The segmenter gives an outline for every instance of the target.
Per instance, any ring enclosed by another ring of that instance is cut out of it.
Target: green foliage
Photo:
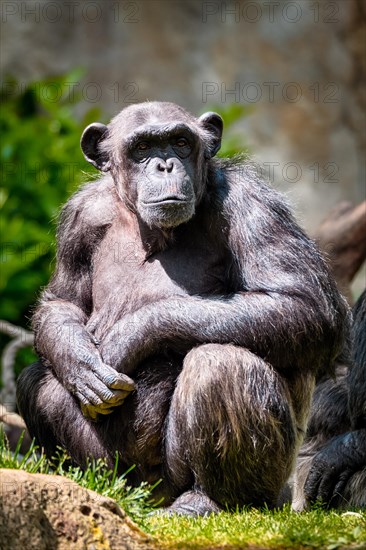
[[[46,284],[49,278],[55,253],[54,222],[60,206],[75,189],[85,177],[82,171],[87,166],[80,151],[79,141],[82,130],[87,124],[99,117],[99,111],[91,110],[79,121],[74,115],[76,98],[71,97],[67,82],[76,81],[80,76],[79,72],[31,84],[16,94],[17,83],[10,81],[3,84],[2,108],[0,112],[1,154],[2,172],[0,194],[1,222],[1,270],[0,287],[3,297],[0,304],[0,317],[24,326],[25,317],[29,315],[29,308],[36,300],[40,287]]]
[[[219,157],[232,157],[244,151],[247,152],[247,147],[242,130],[236,127],[236,123],[251,112],[252,108],[251,106],[234,103],[225,105],[217,104],[212,104],[203,111],[213,111],[218,113],[223,118],[224,124],[224,138],[222,141],[221,148],[218,154]]]

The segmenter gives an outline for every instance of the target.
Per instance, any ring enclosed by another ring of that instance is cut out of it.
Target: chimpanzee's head
[[[194,215],[195,209],[205,191],[205,186],[208,162],[220,149],[223,124],[221,117],[215,113],[208,112],[196,119],[182,108],[172,103],[162,102],[146,103],[126,107],[106,126],[99,123],[93,123],[86,128],[81,139],[81,146],[86,160],[103,172],[111,171],[114,180],[121,197],[131,209],[135,212],[151,227],[170,228],[186,222]]]

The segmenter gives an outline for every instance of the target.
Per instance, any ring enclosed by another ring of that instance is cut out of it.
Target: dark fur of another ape
[[[351,346],[351,357],[347,357],[347,352],[343,360],[344,365],[338,365],[336,378],[325,378],[317,387],[315,391],[307,434],[304,444],[300,451],[294,485],[294,509],[303,510],[309,503],[319,500],[333,508],[366,507],[366,290],[358,300],[353,311],[354,316]]]
[[[279,491],[291,471],[305,431],[316,376],[331,371],[347,331],[348,310],[315,245],[296,224],[282,197],[262,181],[250,164],[242,160],[214,160],[221,143],[222,119],[212,112],[197,119],[173,103],[148,103],[125,108],[108,126],[93,124],[86,129],[81,140],[86,159],[108,175],[83,187],[64,207],[59,222],[57,265],[52,280],[43,293],[33,320],[36,348],[41,360],[24,371],[18,382],[18,404],[30,431],[51,455],[57,444],[65,447],[76,462],[84,466],[88,456],[105,457],[111,465],[118,450],[121,470],[135,464],[132,482],[164,480],[159,487],[167,505],[178,497],[171,510],[177,513],[201,514],[224,506],[276,504]]]

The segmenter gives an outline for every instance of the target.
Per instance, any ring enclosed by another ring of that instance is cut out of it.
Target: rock
[[[151,539],[139,529],[119,506],[113,500],[81,487],[69,479],[54,475],[32,474],[20,470],[0,469],[0,550],[23,550],[29,548],[43,550],[79,550],[145,550],[158,548]]]
[[[250,112],[239,122],[244,144],[260,163],[273,164],[273,183],[287,194],[307,231],[313,231],[324,217],[324,213],[341,201],[361,202],[365,196],[365,76],[364,47],[366,32],[366,4],[361,0],[288,1],[248,0],[200,2],[193,0],[170,2],[162,0],[131,2],[97,0],[92,2],[28,2],[14,0],[3,3],[1,73],[14,76],[18,81],[14,91],[22,90],[30,80],[47,77],[52,86],[52,75],[62,74],[76,67],[86,67],[83,78],[68,78],[67,87],[82,98],[78,107],[82,112],[99,105],[105,112],[104,121],[128,104],[148,99],[174,101],[197,114],[205,110],[230,107],[232,103],[249,107]],[[357,287],[356,296],[364,287],[364,270]],[[14,93],[4,85],[4,96]]]

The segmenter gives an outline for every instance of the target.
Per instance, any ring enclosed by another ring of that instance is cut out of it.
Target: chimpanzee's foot
[[[162,510],[162,515],[171,515],[175,514],[195,517],[198,516],[208,515],[218,513],[222,510],[217,503],[216,503],[205,494],[201,492],[192,490],[184,493],[175,500],[173,504],[164,510]]]

